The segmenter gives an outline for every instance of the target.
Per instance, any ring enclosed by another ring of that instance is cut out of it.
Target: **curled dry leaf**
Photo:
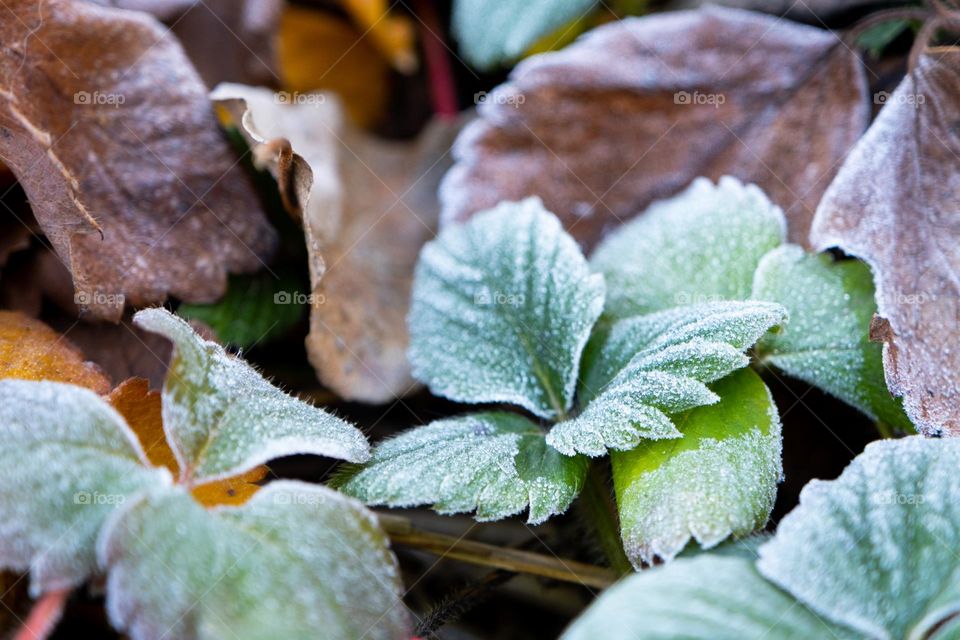
[[[518,65],[507,82],[485,98],[479,109],[481,118],[465,130],[454,150],[457,163],[444,180],[441,193],[443,223],[461,220],[500,201],[538,195],[582,244],[593,245],[606,229],[640,212],[652,201],[676,193],[699,175],[716,179],[725,173],[759,185],[788,215],[791,240],[805,244],[814,209],[835,172],[835,168],[867,124],[866,82],[856,56],[832,33],[763,15],[728,9],[712,8],[624,20],[596,29],[565,50],[533,57]]]
[[[37,221],[71,271],[78,297],[93,316],[118,321],[126,301],[135,307],[160,302],[171,294],[188,301],[211,302],[224,293],[227,272],[255,270],[277,242],[253,191],[217,127],[201,82],[173,38],[147,14],[106,8],[78,0],[11,0],[3,5],[0,38],[6,44],[0,53],[0,159],[13,171],[31,201]]]
[[[850,154],[820,204],[810,237],[817,248],[838,247],[867,261],[875,277],[878,315],[887,321],[875,321],[871,336],[884,342],[883,356],[887,382],[892,394],[904,397],[904,409],[923,433],[960,435],[960,350],[956,349],[960,326],[960,218],[957,204],[960,199],[960,89],[960,48],[934,50],[920,58],[917,67],[887,100],[874,123]]]
[[[284,199],[295,212],[301,212],[310,259],[311,293],[311,330],[307,340],[308,355],[321,381],[346,399],[383,403],[413,390],[414,384],[406,358],[408,336],[405,321],[409,303],[413,269],[421,246],[434,236],[438,210],[435,194],[440,179],[449,164],[449,149],[459,123],[434,122],[412,143],[387,142],[371,138],[346,122],[339,104],[329,94],[301,94],[297,104],[280,104],[270,91],[226,84],[213,92],[214,99],[240,120],[254,148],[254,157],[276,176]]]

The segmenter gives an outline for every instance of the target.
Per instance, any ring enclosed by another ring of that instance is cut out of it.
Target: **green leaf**
[[[695,409],[675,418],[683,438],[667,441],[647,441],[626,453],[612,452],[613,475],[625,551],[636,567],[652,563],[655,559],[672,560],[693,538],[704,548],[714,547],[729,536],[744,536],[764,526],[774,505],[777,484],[782,478],[780,422],[776,406],[762,380],[749,368],[728,376],[711,387],[721,400],[715,405]]]
[[[226,343],[244,349],[265,344],[284,334],[301,320],[307,307],[295,297],[303,288],[302,279],[289,270],[277,268],[273,271],[264,270],[252,275],[234,275],[230,277],[226,294],[216,303],[203,305],[197,304],[181,304],[177,310],[178,314],[187,319],[196,319],[211,327],[219,338]]]
[[[502,412],[490,412],[437,421],[426,426],[410,430],[375,447],[371,461],[362,467],[349,469],[334,482],[345,492],[368,504],[407,507],[427,504],[444,514],[476,511],[476,520],[485,521],[501,519],[529,508],[528,523],[538,524],[567,509],[583,485],[587,467],[586,458],[563,456],[547,445],[541,428],[520,415]]]
[[[927,439],[915,437],[871,443],[834,481],[812,481],[802,490],[799,506],[781,521],[775,538],[760,548],[759,572],[825,617],[854,629],[870,639],[925,638],[944,621],[960,613],[960,560],[956,551],[960,544],[960,441]]]
[[[167,485],[171,480],[166,470],[151,468],[138,441],[121,416],[99,396],[84,388],[61,383],[6,380],[0,382],[0,561],[2,568],[31,572],[31,593],[35,596],[48,591],[74,587],[84,582],[96,568],[95,540],[105,519],[133,494],[146,487]]]
[[[363,434],[347,422],[286,394],[272,385],[241,359],[231,356],[218,344],[201,339],[186,322],[162,308],[153,308],[137,312],[133,321],[142,328],[170,339],[175,348],[163,390],[163,423],[170,444],[176,456],[184,479],[192,481],[207,481],[232,476],[274,458],[300,453],[307,453],[360,462],[369,458],[369,447]]]
[[[916,21],[901,19],[895,19],[880,23],[862,32],[856,41],[857,46],[869,52],[873,57],[879,57],[885,48],[890,44],[902,33],[916,24]]]
[[[632,575],[604,592],[561,636],[561,640],[723,640],[743,640],[749,638],[768,638],[780,640],[811,640],[816,638],[847,639],[856,637],[843,629],[825,622],[792,598],[764,580],[756,571],[749,559],[706,554],[692,559],[679,559],[668,565],[654,568]]]
[[[400,598],[402,592],[397,565],[374,515],[356,502],[322,486],[279,480],[258,491],[244,506],[205,509],[181,489],[142,497],[119,513],[101,538],[97,555],[108,570],[107,607],[112,624],[135,640],[162,638],[231,639],[240,640],[278,638],[335,638],[408,639],[412,635],[408,614]]]
[[[718,302],[679,308],[622,320],[600,330],[588,346],[584,359],[584,382],[580,392],[581,404],[588,403],[577,418],[556,424],[547,437],[547,442],[564,454],[603,455],[607,449],[630,450],[646,439],[678,438],[680,434],[669,415],[716,402],[719,398],[705,386],[750,363],[744,352],[768,330],[785,320],[785,310],[778,304],[750,302]]]
[[[601,276],[592,275],[574,240],[564,232],[555,216],[546,211],[537,197],[514,203],[505,203],[472,217],[467,223],[448,228],[424,247],[416,270],[409,319],[411,342],[409,353],[415,377],[427,383],[433,393],[464,402],[506,402],[519,405],[543,418],[562,416],[571,408],[581,352],[603,307],[604,286]]]
[[[501,0],[455,0],[452,17],[452,31],[464,56],[472,65],[484,70],[492,69],[499,64],[519,58],[541,37],[590,12],[597,0],[528,0],[524,2],[505,2]]]
[[[912,431],[911,423],[901,407],[901,401],[893,398],[887,388],[884,376],[881,345],[869,340],[869,327],[876,309],[872,276],[867,264],[854,260],[834,261],[830,255],[810,255],[797,246],[789,245],[774,250],[762,260],[756,272],[753,295],[755,299],[775,301],[788,308],[790,320],[779,333],[770,334],[758,344],[757,352],[761,362],[772,364],[790,375],[801,379],[848,403],[871,417],[903,430]]]
[[[733,177],[723,177],[716,186],[704,177],[696,179],[687,190],[673,198],[653,204],[642,214],[613,232],[596,250],[591,259],[593,270],[604,274],[607,286],[606,316],[622,318],[683,305],[724,300],[742,300],[749,297],[755,269],[761,257],[784,241],[786,225],[783,213],[754,185],[744,185]]]

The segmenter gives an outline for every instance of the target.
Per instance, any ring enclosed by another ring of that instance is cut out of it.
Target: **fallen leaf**
[[[346,399],[384,403],[415,388],[406,359],[407,336],[406,320],[413,270],[421,245],[433,237],[439,208],[434,193],[448,163],[450,143],[462,123],[433,122],[414,143],[381,142],[347,124],[334,97],[321,93],[305,94],[297,104],[279,104],[268,90],[224,84],[213,92],[213,98],[243,124],[256,159],[276,176],[285,201],[302,217],[310,259],[311,293],[311,332],[307,339],[308,355],[321,381]]]
[[[397,70],[408,74],[415,71],[418,63],[415,50],[415,34],[413,22],[405,15],[390,12],[391,8],[396,5],[385,0],[341,0],[342,5],[364,35],[369,33],[375,46],[391,63]]]
[[[47,380],[68,383],[88,388],[98,393],[106,393],[110,388],[110,382],[99,367],[85,360],[81,352],[66,338],[43,323],[18,312],[0,311],[0,379]]]
[[[261,211],[256,196],[217,127],[201,83],[174,38],[146,14],[99,7],[79,0],[17,0],[4,3],[0,39],[8,45],[0,52],[0,156],[18,178],[33,207],[33,213],[58,254],[70,268],[81,307],[95,317],[118,321],[126,302],[135,307],[160,302],[169,294],[191,302],[215,301],[225,290],[227,273],[256,270],[273,249],[276,237]]]
[[[887,99],[876,120],[850,154],[819,206],[810,239],[817,248],[838,247],[870,264],[875,278],[878,314],[889,324],[875,323],[874,335],[884,340],[883,359],[888,387],[893,394],[903,397],[905,411],[925,435],[960,435],[960,351],[956,347],[960,326],[960,220],[957,203],[960,196],[960,133],[957,129],[960,74],[960,48],[942,48],[921,57],[916,68]]]
[[[590,247],[611,227],[645,209],[651,202],[680,191],[699,175],[715,180],[726,173],[759,185],[788,215],[791,240],[805,244],[813,213],[839,162],[866,126],[868,115],[864,75],[857,57],[829,32],[754,13],[717,8],[627,19],[597,28],[566,49],[524,60],[515,68],[508,82],[480,99],[480,119],[463,132],[455,148],[456,164],[441,185],[442,224],[459,221],[503,201],[538,195],[579,241]]]

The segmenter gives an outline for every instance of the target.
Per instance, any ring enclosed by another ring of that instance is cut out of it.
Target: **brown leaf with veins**
[[[450,144],[463,123],[434,122],[413,143],[388,142],[372,138],[346,122],[339,104],[330,94],[301,94],[299,104],[280,104],[268,90],[222,84],[212,96],[242,124],[254,148],[254,158],[276,176],[285,202],[302,218],[310,258],[311,294],[311,330],[306,342],[309,357],[321,381],[344,398],[375,403],[386,402],[415,389],[406,358],[408,338],[406,321],[413,270],[421,246],[434,236],[439,206],[435,196],[439,180],[448,166]]]
[[[479,106],[480,119],[463,132],[453,152],[457,162],[441,186],[442,224],[459,221],[503,201],[538,195],[583,245],[592,246],[608,229],[644,210],[652,201],[675,194],[699,175],[715,180],[726,173],[761,186],[788,214],[791,241],[806,244],[812,214],[840,162],[868,123],[867,87],[858,58],[831,33],[755,13],[717,8],[628,19],[597,28],[566,49],[530,58],[517,65],[506,84],[500,86]]]
[[[162,302],[169,295],[197,303],[216,301],[225,291],[227,273],[257,270],[277,242],[251,187],[217,127],[202,85],[176,41],[149,15],[100,7],[80,0],[7,0],[0,8],[0,148],[0,159],[14,172],[28,196],[38,223],[71,271],[76,290],[86,310],[96,317],[118,321],[126,302],[135,307]]]
[[[883,319],[875,322],[871,335],[884,342],[884,361],[887,383],[893,395],[903,396],[905,411],[925,435],[960,435],[960,282],[960,48],[931,50],[919,59],[917,67],[887,99],[876,120],[850,154],[819,206],[810,237],[816,248],[837,247],[870,263],[877,286],[878,315]]]

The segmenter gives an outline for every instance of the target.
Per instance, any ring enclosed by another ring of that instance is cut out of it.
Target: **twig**
[[[388,534],[393,544],[420,549],[443,557],[519,573],[524,573],[601,589],[612,585],[620,576],[608,569],[570,560],[565,560],[525,551],[499,547],[484,543],[416,529],[406,518],[393,515],[378,514],[380,524]]]

